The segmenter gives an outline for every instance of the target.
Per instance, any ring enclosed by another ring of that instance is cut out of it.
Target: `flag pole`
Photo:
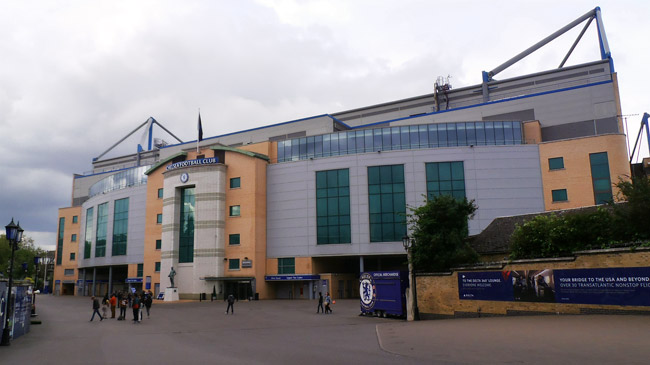
[[[199,148],[199,143],[202,139],[202,126],[200,113],[200,109],[199,107],[198,118],[198,122],[197,129],[198,135],[196,148],[197,150],[197,155],[200,153]]]

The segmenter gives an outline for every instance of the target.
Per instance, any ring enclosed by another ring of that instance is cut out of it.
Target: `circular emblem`
[[[180,176],[180,180],[182,183],[186,183],[187,182],[189,178],[189,174],[187,173],[182,173]]]
[[[367,310],[373,310],[376,300],[376,290],[374,280],[371,274],[367,273],[363,273],[360,277],[360,285],[359,289],[360,293],[360,302],[362,309]]]

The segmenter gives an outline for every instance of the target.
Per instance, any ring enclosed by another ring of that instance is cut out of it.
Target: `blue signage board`
[[[650,306],[650,267],[632,267],[628,268],[559,269],[555,270],[550,269],[536,270],[499,271],[483,272],[458,272],[459,299],[468,300],[511,301],[561,303],[572,304],[591,304],[633,306]]]
[[[360,306],[362,313],[374,313],[378,312],[400,316],[406,314],[406,290],[409,286],[408,277],[408,272],[402,271],[378,271],[376,272],[367,272],[361,273],[359,280]]]
[[[513,285],[511,279],[510,272],[458,272],[458,281],[459,295],[460,299],[477,300],[504,301],[514,301],[513,290]]]
[[[219,163],[218,158],[213,157],[211,158],[207,158],[191,160],[183,161],[171,164],[166,167],[167,171],[176,169],[181,168],[196,166],[215,164]]]
[[[271,275],[269,276],[265,276],[265,280],[268,281],[293,281],[314,280],[318,280],[320,279],[320,275]]]
[[[640,306],[650,306],[650,267],[636,267],[632,268],[577,269],[573,270],[554,270],[557,303],[571,303]]]
[[[142,283],[143,281],[143,279],[141,278],[127,278],[125,281],[125,283]]]

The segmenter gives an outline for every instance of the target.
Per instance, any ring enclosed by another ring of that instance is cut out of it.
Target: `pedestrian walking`
[[[229,311],[232,310],[232,314],[234,314],[234,303],[235,299],[233,295],[234,294],[229,294],[228,298],[227,299],[228,304],[226,313],[227,315]]]
[[[119,316],[118,320],[125,320],[126,318],[126,310],[128,306],[128,301],[126,297],[127,296],[123,296],[120,302],[120,318]]]
[[[117,298],[115,294],[116,293],[113,293],[110,299],[111,314],[111,318],[115,318],[116,308],[117,302]]]
[[[322,292],[319,292],[319,297],[318,302],[317,313],[324,313],[323,302],[323,297]]]
[[[134,323],[139,323],[139,316],[140,302],[141,304],[140,298],[136,295],[134,295],[132,302],[133,319]]]
[[[103,318],[99,312],[100,305],[98,299],[97,299],[93,296],[92,295],[91,299],[93,303],[93,313],[91,318],[90,321],[94,321],[93,320],[96,313],[100,318],[100,321],[103,321]]]
[[[104,301],[103,302],[101,305],[102,314],[103,318],[108,318],[108,314],[109,302],[108,300]]]
[[[325,302],[325,313],[332,313],[331,306],[331,298],[329,292],[326,293]]]
[[[147,318],[149,318],[150,314],[150,309],[152,305],[152,293],[150,292],[146,294],[144,302],[145,308],[146,308]]]

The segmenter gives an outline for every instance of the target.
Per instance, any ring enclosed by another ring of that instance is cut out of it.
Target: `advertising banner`
[[[3,330],[6,323],[6,313],[5,313],[7,309],[7,282],[0,282],[0,321],[1,319],[0,326],[0,331],[2,328]]]
[[[458,272],[458,278],[459,298],[465,300],[512,301],[562,303],[571,304],[594,304],[632,306],[650,306],[650,267],[635,267],[631,268],[558,269],[478,272]]]

